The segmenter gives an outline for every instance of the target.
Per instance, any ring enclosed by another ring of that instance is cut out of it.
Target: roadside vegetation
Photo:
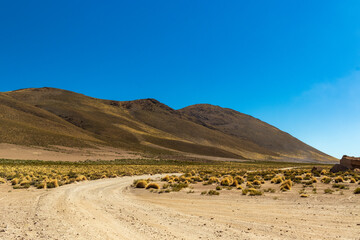
[[[189,193],[195,193],[193,187],[197,185],[207,187],[207,191],[198,192],[204,195],[219,195],[221,190],[230,190],[239,191],[241,195],[256,196],[278,192],[290,192],[294,186],[301,186],[300,196],[305,198],[317,193],[317,184],[323,184],[328,187],[323,194],[331,194],[337,191],[345,191],[360,183],[360,175],[354,172],[331,173],[327,170],[331,167],[323,164],[323,171],[310,171],[314,165],[309,164],[270,162],[218,162],[205,160],[199,161],[157,160],[139,159],[137,160],[95,161],[75,162],[26,161],[20,160],[0,160],[0,184],[11,184],[14,189],[33,188],[43,189],[59,187],[68,184],[105,178],[112,178],[124,176],[167,174],[161,179],[138,179],[131,185],[135,188],[143,189],[158,193],[180,192],[184,189]],[[359,189],[353,192],[358,193]]]

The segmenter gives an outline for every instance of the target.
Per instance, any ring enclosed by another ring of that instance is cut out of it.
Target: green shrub
[[[263,190],[264,192],[275,193],[275,189],[271,188],[267,188],[269,189],[265,189]]]
[[[221,194],[217,191],[213,190],[209,190],[207,194],[210,195],[218,195]]]
[[[324,193],[327,194],[332,194],[334,191],[328,188],[324,190]]]
[[[242,192],[243,196],[244,195],[250,194],[248,195],[250,196],[262,195],[263,193],[260,191],[254,188],[246,188],[248,189],[243,189]]]
[[[177,192],[184,188],[188,187],[188,184],[184,182],[185,183],[174,183],[169,186],[171,186],[171,190]]]
[[[345,189],[349,189],[349,187],[345,185],[341,184],[338,184],[336,183],[331,186],[334,188]]]

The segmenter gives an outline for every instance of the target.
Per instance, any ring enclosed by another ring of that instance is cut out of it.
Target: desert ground
[[[308,198],[299,197],[300,186],[295,185],[291,191],[285,192],[266,193],[261,196],[245,196],[237,189],[230,190],[222,189],[219,196],[200,195],[201,191],[209,189],[214,186],[205,186],[200,183],[195,184],[189,189],[183,189],[179,192],[163,193],[161,194],[131,187],[134,180],[145,178],[159,179],[160,175],[122,177],[81,182],[63,186],[54,189],[40,190],[34,188],[24,189],[14,189],[8,184],[0,184],[0,239],[138,239],[323,239],[360,239],[360,196],[352,193],[354,185],[348,190],[336,191],[332,194],[324,194],[325,184],[317,183],[317,193],[313,194],[308,190],[310,194]]]
[[[103,160],[126,159],[136,159],[143,158],[145,157],[140,155],[140,154],[115,148],[103,146],[99,146],[96,148],[73,148],[61,146],[41,147],[31,146],[24,146],[4,143],[0,143],[0,154],[1,158],[6,159],[38,160],[49,161],[69,161],[73,162],[75,161],[96,160],[100,159]]]

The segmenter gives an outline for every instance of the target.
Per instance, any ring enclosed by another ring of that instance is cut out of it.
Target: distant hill
[[[250,116],[233,110],[206,104],[193,105],[179,110],[175,110],[154,99],[146,99],[130,101],[119,101],[103,100],[64,90],[51,88],[34,88],[0,93],[0,142],[32,146],[46,146],[55,145],[71,147],[84,147],[109,146],[156,156],[160,155],[173,156],[207,156],[238,159],[311,161],[332,162],[336,159],[317,150],[286,133],[268,124]]]

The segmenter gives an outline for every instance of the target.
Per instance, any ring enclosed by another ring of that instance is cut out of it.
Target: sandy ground
[[[32,160],[55,161],[74,161],[97,160],[133,159],[144,158],[141,155],[127,151],[119,149],[108,147],[88,148],[71,148],[59,146],[54,146],[50,148],[36,147],[31,147],[16,145],[12,144],[0,143],[0,159],[13,159]]]
[[[197,183],[194,188],[195,193],[188,193],[186,189],[179,192],[158,194],[142,189],[134,189],[129,187],[134,179],[150,177],[142,176],[99,180],[68,185],[49,190],[14,190],[8,185],[0,185],[0,239],[184,239],[360,239],[360,196],[352,194],[351,190],[345,190],[343,195],[336,193],[329,195],[321,193],[313,194],[308,198],[300,198],[296,189],[286,193],[267,193],[263,196],[250,197],[241,195],[239,190],[221,190],[220,196],[200,195],[200,191],[204,190],[205,186]]]

